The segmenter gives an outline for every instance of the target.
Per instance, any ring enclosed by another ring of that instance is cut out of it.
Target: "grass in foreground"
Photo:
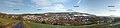
[[[0,21],[0,28],[2,27],[2,23]]]
[[[32,28],[120,28],[120,24],[112,26],[111,26],[108,24],[99,25],[87,26],[66,26],[56,25],[52,25],[44,24],[34,23],[30,23]]]

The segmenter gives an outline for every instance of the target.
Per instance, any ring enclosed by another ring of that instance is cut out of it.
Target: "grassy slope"
[[[31,28],[30,24],[28,22],[24,21],[23,20],[24,28]]]
[[[12,23],[18,21],[13,19],[7,18],[0,18],[0,26],[7,25],[12,25],[9,23]]]
[[[81,28],[78,26],[73,27],[75,26],[64,26],[54,25],[42,24],[35,23],[31,23],[32,28]]]
[[[2,27],[2,23],[0,21],[0,28]]]
[[[54,25],[42,24],[34,23],[30,23],[32,28],[120,28],[120,24],[112,26],[106,24],[102,25],[98,25],[88,26],[66,26]]]

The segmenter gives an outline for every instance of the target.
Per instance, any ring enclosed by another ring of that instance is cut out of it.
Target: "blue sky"
[[[113,15],[120,16],[119,13],[120,15],[120,0],[0,0],[0,12],[9,13],[37,13],[50,12],[75,12],[73,11],[77,12],[88,13],[98,15],[106,15],[104,16]],[[71,11],[66,11],[69,9],[73,10]],[[114,7],[107,7],[109,6],[116,6]],[[74,6],[80,6],[78,7],[72,7]],[[13,10],[15,9],[21,9],[19,10]],[[116,10],[114,11],[109,11],[111,10]],[[42,10],[37,10],[37,9],[41,9]]]

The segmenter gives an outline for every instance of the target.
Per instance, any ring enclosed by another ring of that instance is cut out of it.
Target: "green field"
[[[32,28],[120,28],[120,24],[115,25],[111,26],[109,25],[111,24],[107,24],[97,25],[86,26],[88,25],[84,26],[66,26],[54,25],[44,24],[34,23],[30,23]]]

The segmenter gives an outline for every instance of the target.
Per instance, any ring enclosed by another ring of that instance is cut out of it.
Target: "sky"
[[[0,0],[0,12],[9,13],[15,13],[13,14],[17,13],[15,14],[26,13],[38,13],[51,12],[75,12],[88,13],[98,15],[107,16],[111,15],[120,16],[119,13],[120,15],[120,0]],[[80,6],[78,7],[73,7],[75,6]],[[108,7],[111,6],[113,7]]]

